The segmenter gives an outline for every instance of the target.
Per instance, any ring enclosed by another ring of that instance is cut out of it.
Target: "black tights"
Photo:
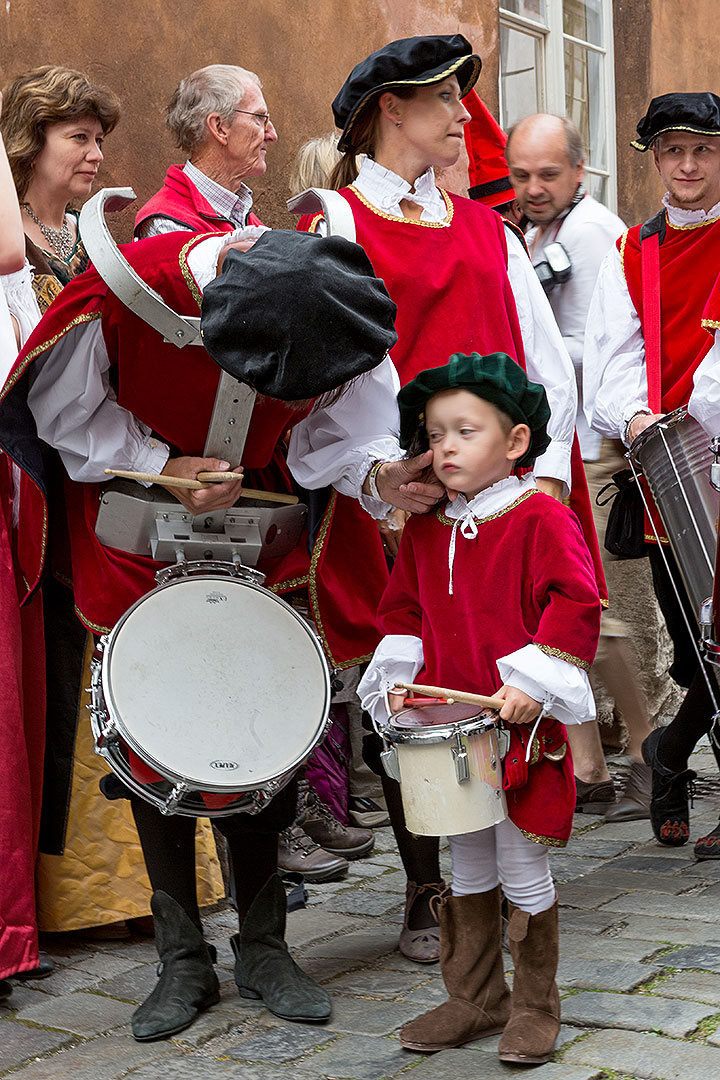
[[[217,828],[226,837],[235,884],[235,897],[240,925],[256,896],[277,868],[278,833],[293,822],[298,791],[293,781],[259,815],[236,814],[216,820]],[[162,815],[154,806],[133,794],[131,804],[143,851],[146,866],[153,891],[162,890],[175,899],[197,926],[201,928],[196,889],[195,844],[195,819],[176,815]]]

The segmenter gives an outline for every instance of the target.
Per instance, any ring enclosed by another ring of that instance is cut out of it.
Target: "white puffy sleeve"
[[[424,664],[423,648],[421,639],[411,635],[386,635],[379,644],[368,667],[359,684],[357,692],[363,708],[369,713],[376,729],[386,724],[391,713],[386,692],[398,682],[412,683]]]
[[[596,713],[595,704],[587,673],[582,668],[546,653],[531,643],[497,660],[497,666],[503,683],[515,687],[545,705],[547,713],[566,725],[574,725],[595,719]]]

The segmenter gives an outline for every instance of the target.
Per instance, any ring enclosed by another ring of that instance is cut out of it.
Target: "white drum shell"
[[[94,678],[93,724],[99,751],[128,784],[126,768],[112,749],[115,732],[146,764],[168,781],[196,793],[262,793],[254,809],[283,786],[326,733],[331,693],[329,671],[319,641],[304,621],[287,603],[259,585],[228,575],[208,574],[174,580],[153,590],[129,609],[112,630],[103,649],[101,677]],[[195,816],[207,813],[201,798],[182,799],[170,810]],[[157,795],[149,784],[146,797],[157,804]],[[239,809],[250,809],[254,799],[242,800]]]
[[[397,754],[401,780],[401,794],[407,827],[413,834],[433,836],[450,836],[481,830],[502,822],[507,816],[507,806],[502,784],[502,768],[498,748],[497,729],[494,724],[480,725],[472,720],[420,730],[402,729],[397,715],[394,719],[395,737],[391,736]],[[457,776],[453,747],[458,747],[458,740],[467,755],[469,779],[460,783]]]

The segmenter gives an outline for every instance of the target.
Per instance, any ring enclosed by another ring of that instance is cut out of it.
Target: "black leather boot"
[[[177,902],[164,892],[156,890],[150,902],[155,922],[156,943],[161,963],[158,983],[148,998],[137,1008],[132,1017],[132,1031],[136,1041],[152,1041],[172,1035],[187,1028],[200,1013],[219,1001],[219,985],[213,966],[211,952],[200,931]]]
[[[299,968],[290,955],[285,939],[286,913],[286,897],[283,885],[278,875],[273,874],[256,897],[246,915],[239,933],[230,939],[236,959],[234,976],[240,995],[247,998],[261,999],[270,1011],[287,1021],[322,1022],[329,1019],[331,1012],[330,998],[325,990]]]

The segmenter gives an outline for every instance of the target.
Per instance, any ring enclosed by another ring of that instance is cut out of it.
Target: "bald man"
[[[542,273],[548,297],[576,371],[579,401],[577,429],[583,459],[588,465],[588,479],[592,489],[609,468],[610,474],[619,468],[607,442],[601,449],[602,438],[589,429],[582,410],[582,365],[586,320],[595,284],[603,258],[625,229],[624,222],[584,191],[585,150],[580,132],[570,120],[549,114],[536,114],[517,123],[510,131],[505,151],[518,204],[532,225],[525,237],[534,266]],[[639,687],[631,653],[626,652],[623,625],[604,616],[602,643],[594,666],[627,721],[633,775],[617,804],[603,752],[597,724],[588,724],[581,734],[573,732],[571,738],[578,794],[577,810],[591,813],[604,813],[611,821],[649,817],[650,776],[639,749],[649,730],[647,704]],[[563,280],[554,280],[547,268],[547,246],[556,241],[562,245],[570,261],[570,274]],[[602,543],[605,522],[595,517]]]

